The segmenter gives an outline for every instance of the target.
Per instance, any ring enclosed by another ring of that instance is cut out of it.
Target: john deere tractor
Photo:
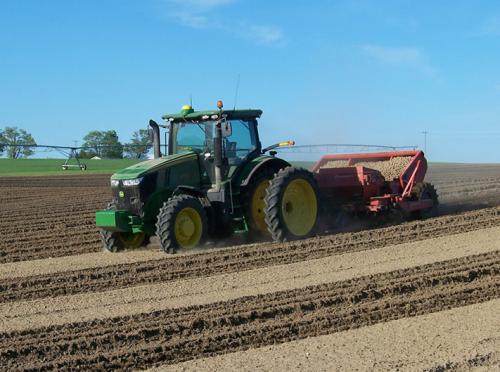
[[[173,254],[179,249],[190,249],[201,245],[208,238],[215,239],[233,234],[266,235],[277,241],[302,238],[313,234],[318,218],[318,191],[316,183],[311,173],[303,169],[293,167],[286,161],[277,157],[274,148],[293,145],[292,140],[263,148],[259,139],[257,119],[262,115],[262,110],[225,110],[220,100],[215,111],[195,111],[187,104],[179,113],[163,115],[164,123],[160,125],[150,120],[153,143],[154,159],[142,162],[115,173],[111,178],[111,185],[113,198],[107,209],[96,212],[96,225],[101,228],[101,236],[106,250],[114,252],[146,245],[152,235],[158,236],[162,251]],[[160,126],[168,130],[168,147],[160,145]],[[167,154],[161,154],[162,148],[167,149]]]

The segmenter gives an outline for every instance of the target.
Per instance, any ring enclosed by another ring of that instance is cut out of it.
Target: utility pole
[[[428,131],[423,131],[422,133],[424,136],[424,153],[427,153],[427,137]]]

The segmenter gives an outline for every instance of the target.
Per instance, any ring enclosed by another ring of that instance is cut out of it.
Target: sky
[[[127,142],[133,132],[146,126],[150,118],[160,121],[163,114],[177,111],[192,98],[195,110],[213,109],[220,98],[230,108],[234,107],[238,79],[237,108],[259,108],[264,111],[259,127],[263,146],[292,138],[298,144],[350,143],[424,147],[424,130],[427,134],[427,157],[432,161],[463,162],[500,162],[500,1],[362,0],[341,1],[185,0],[0,0],[0,127],[15,126],[28,130],[39,144],[72,145],[91,130],[116,130],[122,142]]]

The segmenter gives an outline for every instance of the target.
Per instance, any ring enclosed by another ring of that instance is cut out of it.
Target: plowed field
[[[0,179],[0,360],[1,370],[136,369],[157,368],[161,370],[324,370],[361,369],[438,370],[476,367],[500,367],[500,295],[500,166],[438,165],[430,168],[429,180],[435,184],[441,199],[440,217],[368,230],[350,231],[283,244],[267,243],[211,248],[170,256],[160,253],[154,244],[140,251],[111,254],[102,252],[93,219],[95,210],[103,207],[110,199],[107,176],[31,177]]]

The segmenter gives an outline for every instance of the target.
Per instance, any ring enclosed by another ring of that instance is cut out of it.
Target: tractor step
[[[249,231],[247,223],[245,217],[234,217],[232,220],[232,228],[234,233],[239,234],[243,234],[248,232]]]

